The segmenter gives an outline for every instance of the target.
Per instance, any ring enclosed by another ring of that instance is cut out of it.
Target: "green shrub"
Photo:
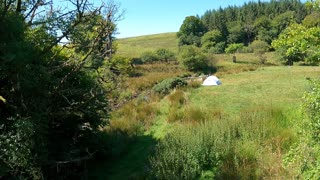
[[[320,142],[320,81],[318,80],[319,81],[314,81],[312,82],[312,86],[309,91],[309,92],[304,95],[304,107],[307,112],[309,116],[311,121],[312,133],[313,138],[318,142]]]
[[[182,46],[179,52],[178,60],[181,66],[190,71],[196,72],[205,70],[208,66],[208,60],[206,56],[202,53],[200,49],[194,46]]]
[[[157,50],[156,50],[155,54],[157,55],[159,60],[163,61],[168,63],[170,61],[175,60],[175,54],[171,51],[169,49],[161,48]]]
[[[141,61],[144,63],[153,63],[159,60],[159,58],[156,53],[155,53],[151,51],[147,51],[147,52],[142,53],[140,57]]]
[[[152,89],[154,92],[159,93],[165,95],[169,93],[172,89],[179,87],[186,86],[187,84],[188,83],[184,80],[176,77],[177,78],[172,78],[166,79],[159,83],[155,85]]]
[[[244,48],[244,44],[242,43],[232,43],[234,44],[229,44],[227,48],[226,47],[225,52],[229,54],[233,54],[237,52],[243,48]]]
[[[220,42],[218,43],[213,47],[211,47],[208,51],[208,53],[219,54],[224,53],[225,47],[226,47],[226,43],[224,42]]]
[[[126,75],[131,76],[135,74],[135,71],[132,65],[133,61],[133,59],[131,58],[120,56],[115,56],[117,55],[113,56],[111,60],[110,60],[108,65],[110,69],[112,69],[115,73],[122,74]]]

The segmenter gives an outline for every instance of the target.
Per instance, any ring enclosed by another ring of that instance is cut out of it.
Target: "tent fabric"
[[[202,85],[205,86],[209,86],[220,85],[223,83],[215,76],[210,76],[208,77],[204,80],[204,81]]]

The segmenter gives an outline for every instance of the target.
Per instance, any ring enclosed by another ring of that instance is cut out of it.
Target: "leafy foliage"
[[[280,35],[278,39],[272,42],[272,46],[279,52],[285,61],[289,64],[291,64],[296,61],[305,61],[309,63],[313,63],[315,64],[319,63],[320,58],[319,56],[320,28],[315,27],[311,28],[307,28],[302,25],[294,24],[289,27]]]
[[[218,43],[220,43],[224,40],[222,35],[220,31],[216,30],[211,30],[213,31],[210,31],[204,34],[201,38],[201,47],[206,51],[207,51],[212,48],[217,48],[222,45]]]
[[[168,63],[170,61],[175,59],[175,54],[171,51],[169,49],[161,48],[159,49],[157,49],[155,53],[156,53],[156,54],[160,60]]]
[[[200,71],[204,71],[208,66],[208,61],[206,56],[202,53],[200,49],[194,46],[182,46],[180,49],[178,57],[178,60],[181,66],[190,71],[194,71],[195,72]]]
[[[105,124],[108,117],[108,101],[106,97],[116,86],[116,77],[106,62],[112,54],[112,34],[114,34],[117,5],[111,4],[107,7],[102,6],[96,7],[86,1],[79,0],[76,4],[69,0],[69,9],[63,12],[48,1],[12,1],[6,0],[0,2],[0,23],[4,25],[0,27],[0,81],[1,85],[0,92],[2,98],[7,101],[0,107],[1,116],[0,121],[0,169],[7,169],[0,176],[8,178],[15,177],[22,179],[46,179],[75,178],[80,176],[81,166],[75,166],[75,161],[81,165],[82,160],[91,159],[96,152],[104,151],[102,143],[95,140],[99,133],[99,127]],[[58,171],[54,166],[68,166],[65,171]],[[101,15],[102,11],[108,12],[109,16],[105,17]]]
[[[140,57],[141,61],[144,63],[151,63],[155,62],[159,60],[157,55],[153,52],[152,51],[148,51],[143,53],[142,53]]]
[[[169,93],[169,92],[175,88],[185,86],[187,85],[187,82],[184,80],[180,78],[168,78],[170,79],[166,79],[159,83],[155,85],[152,89],[154,92],[159,93],[165,95]]]
[[[294,22],[300,23],[308,13],[308,11],[304,4],[297,0],[279,0],[281,1],[260,2],[262,1],[254,2],[248,2],[241,6],[232,6],[211,10],[207,10],[201,17],[202,22],[206,27],[208,31],[215,30],[220,31],[227,44],[239,43],[243,43],[246,45],[250,44],[253,40],[258,39],[266,42],[270,44],[272,40],[276,38],[288,25]]]
[[[245,46],[241,43],[236,43],[238,44],[232,44],[228,45],[228,46],[225,50],[226,53],[234,54],[235,53],[244,47]]]
[[[320,141],[320,82],[319,80],[317,81],[312,81],[312,85],[309,91],[304,96],[304,107],[308,114],[311,121],[312,133],[313,138],[318,142]]]
[[[201,40],[201,36],[203,36],[206,31],[206,28],[200,19],[194,16],[190,16],[186,17],[181,26],[178,33],[177,32],[177,36],[179,39],[179,46],[187,45],[191,45],[200,46]]]

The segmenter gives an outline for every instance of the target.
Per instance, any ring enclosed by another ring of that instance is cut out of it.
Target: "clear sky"
[[[181,25],[186,16],[197,15],[202,16],[206,10],[222,8],[232,5],[240,6],[247,2],[253,1],[251,0],[116,0],[120,3],[121,9],[125,10],[124,19],[118,22],[117,25],[119,34],[115,36],[119,38],[130,37],[144,35],[161,33],[170,32],[178,32]]]

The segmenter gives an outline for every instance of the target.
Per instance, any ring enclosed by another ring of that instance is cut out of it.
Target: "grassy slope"
[[[152,51],[156,50],[160,48],[165,48],[169,49],[174,52],[177,52],[178,46],[178,40],[176,36],[176,33],[162,33],[164,34],[159,34],[142,36],[127,38],[119,39],[115,42],[118,44],[118,48],[117,53],[119,55],[130,57],[139,57],[143,52],[148,51]]]

